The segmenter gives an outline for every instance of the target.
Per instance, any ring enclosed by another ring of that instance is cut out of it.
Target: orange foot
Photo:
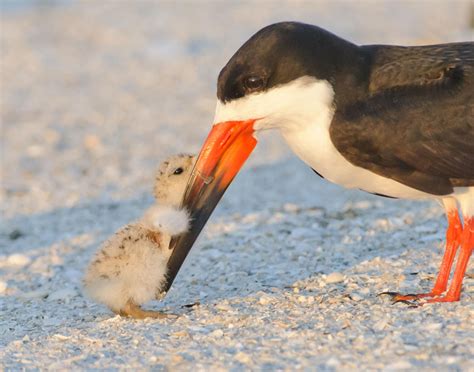
[[[442,297],[441,294],[432,293],[412,294],[408,294],[404,295],[397,292],[383,292],[378,295],[389,295],[393,301],[392,304],[401,303],[407,304],[411,307],[417,307],[422,306],[427,303],[436,303],[455,302],[460,301],[460,295],[456,296],[457,295],[448,293]]]
[[[420,305],[418,302],[420,299],[428,297],[433,297],[437,295],[435,294],[430,293],[414,294],[402,294],[398,292],[383,292],[378,294],[381,295],[387,295],[391,297],[392,303],[393,304],[399,303],[403,303],[410,306],[411,307],[416,307]]]
[[[384,292],[379,295],[389,295],[393,301],[393,304],[401,302],[413,307],[420,306],[424,303],[445,302],[449,302],[458,301],[460,297],[460,287],[465,270],[464,266],[467,264],[468,256],[467,251],[461,254],[461,267],[457,270],[458,275],[455,274],[455,283],[450,290],[445,296],[440,297],[446,290],[451,269],[458,247],[462,239],[463,229],[457,210],[448,208],[446,212],[449,224],[446,236],[447,243],[445,252],[437,279],[433,288],[430,293],[412,294],[401,294],[398,292]],[[425,301],[421,302],[418,300],[429,298]],[[470,237],[464,237],[464,240],[468,240]]]
[[[460,299],[461,298],[447,295],[445,296],[433,298],[427,300],[426,303],[433,303],[450,302],[456,302],[460,300]]]

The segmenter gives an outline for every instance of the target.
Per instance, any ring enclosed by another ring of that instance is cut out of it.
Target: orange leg
[[[446,291],[452,265],[458,248],[460,244],[463,228],[458,213],[455,209],[447,214],[449,225],[446,234],[446,247],[436,282],[431,292],[426,294],[421,295],[418,297],[428,297],[439,296],[445,291]]]
[[[464,223],[464,227],[461,239],[461,250],[458,259],[451,285],[445,296],[431,299],[426,302],[432,303],[437,302],[450,302],[459,301],[462,287],[462,283],[467,267],[471,255],[474,248],[474,217],[466,217]]]
[[[463,228],[457,209],[451,209],[446,211],[448,222],[448,228],[446,234],[446,246],[445,251],[434,287],[429,293],[413,294],[408,294],[404,295],[397,292],[384,292],[380,294],[386,294],[392,296],[394,303],[403,302],[410,304],[410,302],[421,298],[439,296],[446,290],[453,262],[458,248],[460,244]]]

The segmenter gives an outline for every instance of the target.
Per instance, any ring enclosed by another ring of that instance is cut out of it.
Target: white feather
[[[461,187],[459,188],[455,188],[454,198],[458,201],[462,213],[465,218],[470,217],[474,217],[474,187]]]
[[[189,227],[189,215],[184,209],[180,209],[172,206],[164,205],[155,205],[146,211],[143,220],[149,225],[163,233],[173,236],[181,234],[187,231]]]

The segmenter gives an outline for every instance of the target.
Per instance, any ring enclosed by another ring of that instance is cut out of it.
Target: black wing
[[[440,195],[451,193],[454,186],[474,186],[474,43],[455,43],[435,46],[411,47],[370,46],[360,47],[371,59],[370,79],[364,98],[337,108],[330,130],[332,141],[345,158],[354,164],[422,191]]]

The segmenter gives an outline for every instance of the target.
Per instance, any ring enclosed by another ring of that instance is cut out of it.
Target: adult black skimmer
[[[382,45],[358,46],[315,26],[292,22],[272,24],[257,32],[237,51],[220,73],[217,86],[217,105],[213,127],[203,146],[185,195],[184,204],[193,216],[192,230],[177,240],[169,265],[169,287],[188,252],[218,201],[257,143],[254,133],[268,129],[278,129],[292,150],[317,173],[328,180],[341,185],[395,198],[422,199],[437,199],[444,205],[448,221],[446,250],[438,277],[431,292],[418,295],[395,295],[396,301],[429,297],[431,302],[459,301],[463,279],[474,244],[474,42],[407,47]],[[454,258],[460,245],[460,251],[450,288],[444,296]],[[463,224],[458,213],[458,206],[463,216]]]

